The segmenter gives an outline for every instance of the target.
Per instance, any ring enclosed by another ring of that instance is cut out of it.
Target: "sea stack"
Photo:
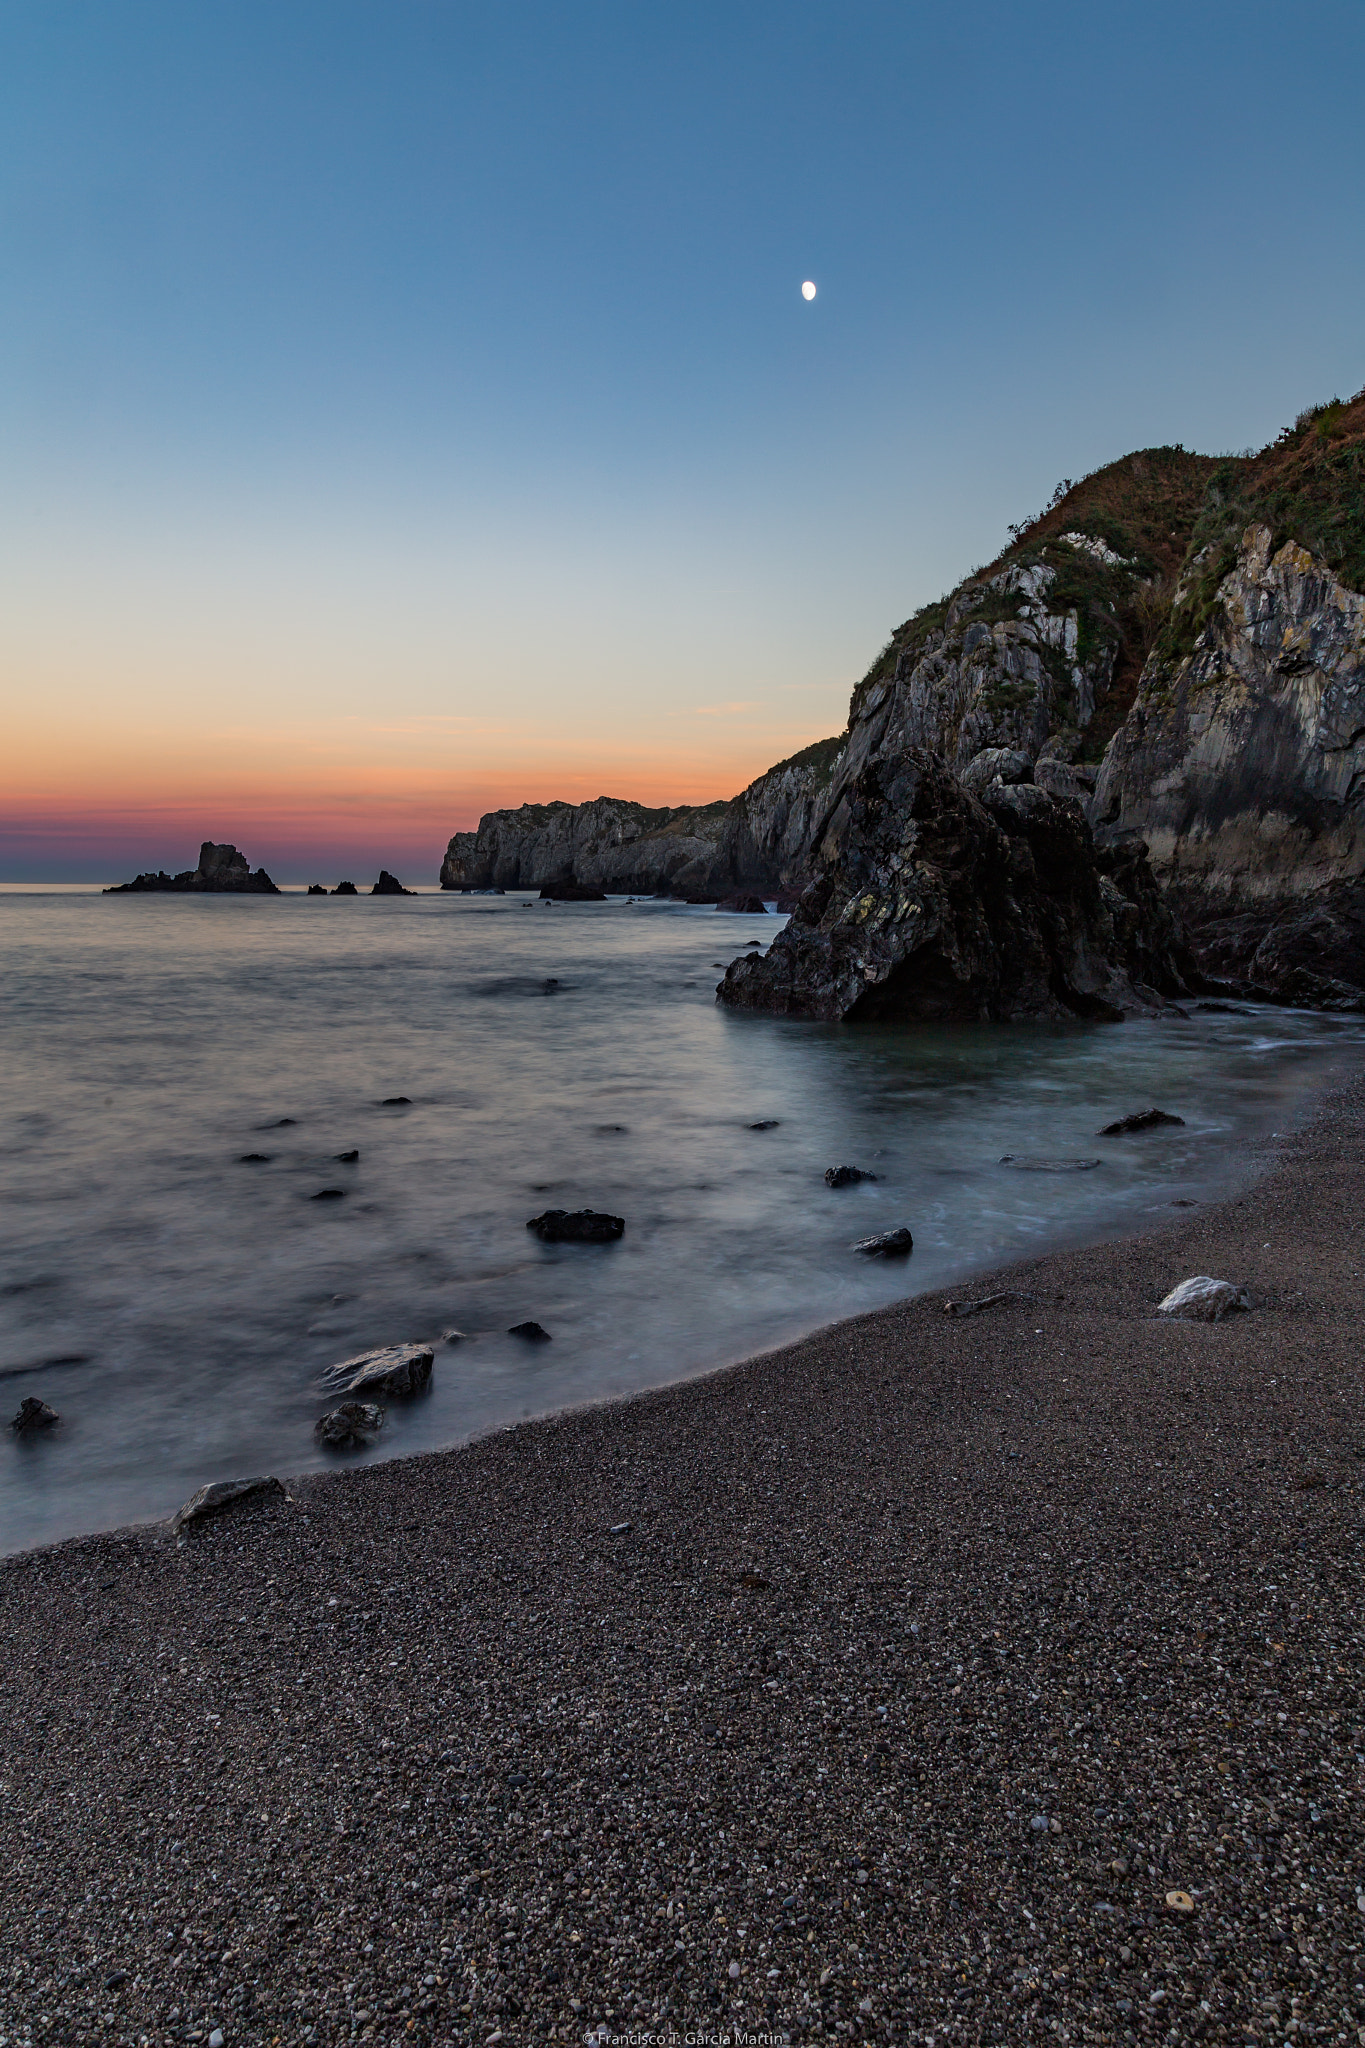
[[[252,871],[245,857],[234,845],[207,841],[202,844],[197,868],[171,876],[164,871],[141,873],[132,882],[107,889],[102,893],[155,892],[280,894],[280,890],[262,867]]]

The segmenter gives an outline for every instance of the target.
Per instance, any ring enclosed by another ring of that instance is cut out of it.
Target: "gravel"
[[[1353,1083],[1245,1195],[1132,1240],[1016,1266],[1009,1299],[964,1320],[927,1295],[704,1380],[506,1432],[452,1452],[302,1480],[185,1531],[125,1530],[11,1558],[0,1565],[0,2042],[517,2043],[604,2036],[909,2043],[1354,2041],[1365,2020],[1361,1552],[1358,1218],[1365,1206],[1365,1089]],[[1253,1310],[1214,1326],[1157,1318],[1155,1306],[1184,1277],[1211,1270],[1249,1288]]]

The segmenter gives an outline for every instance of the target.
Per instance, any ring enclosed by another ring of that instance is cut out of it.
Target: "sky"
[[[896,624],[994,553],[1055,486],[1138,446],[1174,442],[1209,452],[1261,446],[1306,405],[1365,385],[1365,7],[1350,4],[867,4],[384,0],[6,0],[0,40],[0,879],[104,879],[193,865],[201,838],[230,839],[282,880],[434,879],[447,837],[497,806],[608,794],[665,804],[729,796],[776,760],[844,726],[849,692]]]

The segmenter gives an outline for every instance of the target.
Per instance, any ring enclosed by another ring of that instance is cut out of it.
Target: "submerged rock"
[[[280,894],[280,890],[263,868],[252,871],[245,857],[233,845],[203,842],[197,868],[171,876],[164,871],[140,874],[130,883],[105,889],[103,893],[151,892]]]
[[[285,1487],[275,1476],[258,1476],[249,1478],[209,1483],[193,1494],[172,1519],[172,1527],[177,1533],[186,1526],[220,1515],[255,1497],[268,1496],[289,1499]]]
[[[934,753],[912,748],[870,763],[840,800],[819,848],[817,876],[764,958],[733,961],[716,993],[723,1004],[820,1019],[1120,1019],[1157,1007],[1142,986],[1162,996],[1187,993],[1188,954],[1139,848],[1126,847],[1100,859],[1080,811],[1032,785],[991,782],[978,802]]]
[[[314,1433],[318,1442],[329,1448],[341,1449],[364,1448],[374,1441],[384,1425],[385,1411],[378,1404],[347,1400],[316,1422]]]
[[[1208,1276],[1195,1276],[1182,1283],[1170,1292],[1158,1306],[1158,1314],[1217,1323],[1231,1311],[1250,1309],[1251,1303],[1247,1290],[1239,1285]]]
[[[387,1395],[392,1398],[409,1398],[423,1392],[429,1384],[434,1360],[433,1347],[422,1344],[399,1344],[357,1354],[325,1370],[319,1377],[318,1386],[326,1393]]]
[[[1102,1163],[1098,1158],[1049,1158],[1027,1155],[1003,1155],[999,1163],[1021,1171],[1059,1173],[1090,1170],[1099,1167]]]
[[[624,1233],[625,1223],[623,1218],[587,1209],[575,1212],[552,1208],[528,1220],[526,1227],[546,1243],[607,1243],[619,1239]]]
[[[825,1170],[824,1177],[826,1183],[832,1190],[866,1181],[876,1181],[877,1175],[869,1171],[846,1165],[842,1165]]]
[[[60,1422],[59,1414],[37,1397],[25,1397],[10,1425],[12,1431],[20,1435],[52,1428]]]
[[[1127,1115],[1100,1128],[1097,1135],[1114,1135],[1138,1132],[1162,1126],[1173,1126],[1184,1127],[1185,1120],[1181,1117],[1153,1108],[1146,1111]]]
[[[899,1227],[855,1242],[850,1248],[867,1256],[896,1257],[908,1255],[913,1250],[913,1236],[907,1227]]]
[[[535,1320],[527,1320],[509,1327],[508,1334],[531,1343],[544,1343],[552,1341],[550,1333]]]

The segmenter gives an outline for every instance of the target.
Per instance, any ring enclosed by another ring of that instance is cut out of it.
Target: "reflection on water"
[[[0,918],[8,969],[0,1080],[0,1369],[8,1413],[33,1392],[65,1418],[51,1440],[0,1445],[0,1549],[168,1512],[207,1477],[316,1468],[317,1371],[359,1348],[462,1329],[466,1342],[439,1350],[431,1396],[391,1410],[379,1456],[447,1444],[500,1421],[693,1373],[1017,1254],[1139,1226],[1225,1186],[1362,1035],[1360,1023],[1267,1010],[1066,1029],[822,1027],[735,1016],[714,1007],[715,967],[779,921],[656,904],[529,907],[520,899],[135,899],[5,893]],[[619,1245],[543,1247],[524,1227],[545,1206],[608,1208],[628,1219]],[[916,1237],[910,1263],[887,1266],[852,1255],[851,1241],[903,1223]],[[1185,1126],[1101,1140],[1098,1125],[1153,1104],[1185,1117]],[[1101,1159],[1091,1172],[1027,1173],[999,1163],[1006,1154]],[[846,1162],[878,1178],[831,1191],[824,1170]],[[531,1349],[505,1333],[530,1318],[554,1339]]]

